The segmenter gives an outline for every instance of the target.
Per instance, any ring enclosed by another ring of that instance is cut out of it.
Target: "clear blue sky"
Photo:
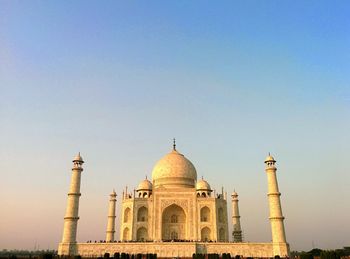
[[[350,1],[159,1],[1,1],[0,8],[0,248],[33,249],[36,242],[42,248],[56,248],[61,238],[72,157],[80,150],[86,162],[83,175],[78,240],[104,239],[107,215],[108,195],[114,187],[120,196],[124,185],[134,188],[145,175],[149,175],[155,162],[170,150],[172,138],[176,136],[179,150],[195,164],[199,176],[203,176],[218,190],[223,185],[229,193],[235,188],[240,196],[240,207],[245,241],[270,241],[271,236],[268,218],[267,187],[263,161],[268,152],[272,152],[278,162],[278,174],[288,242],[293,250],[306,250],[317,247],[330,249],[350,245],[350,187],[350,14]]]

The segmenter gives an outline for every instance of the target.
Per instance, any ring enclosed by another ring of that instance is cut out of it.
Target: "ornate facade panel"
[[[120,220],[121,221],[120,228],[120,240],[132,240],[133,238],[132,234],[133,230],[134,216],[134,199],[130,198],[129,198],[122,201],[121,217]]]
[[[216,230],[216,213],[215,198],[208,197],[204,198],[201,197],[197,198],[197,208],[198,214],[197,216],[198,226],[197,230],[198,240],[202,240],[202,229],[206,227],[210,229],[210,241],[215,241],[217,240],[216,235],[217,237]]]

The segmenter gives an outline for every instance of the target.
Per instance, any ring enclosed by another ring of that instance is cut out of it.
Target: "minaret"
[[[74,158],[73,163],[72,173],[70,187],[68,195],[67,205],[66,212],[64,219],[64,223],[63,236],[61,246],[62,244],[59,254],[70,255],[75,254],[75,247],[77,231],[77,225],[79,217],[78,218],[79,203],[79,199],[81,195],[80,191],[81,173],[83,170],[82,165],[84,162],[82,158],[78,152],[78,155]]]
[[[108,219],[106,235],[106,242],[112,242],[114,241],[115,227],[116,209],[116,193],[113,189],[113,191],[110,195],[109,206]]]
[[[242,232],[241,228],[239,211],[238,202],[238,194],[234,191],[231,196],[232,198],[232,214],[233,232],[233,242],[242,242]]]
[[[268,182],[268,197],[270,213],[270,218],[269,216],[271,226],[272,236],[272,242],[276,244],[279,243],[286,243],[286,239],[284,225],[283,221],[284,219],[281,206],[280,197],[281,193],[279,192],[276,174],[277,169],[275,166],[276,162],[273,157],[269,154],[269,156],[265,160],[266,165],[265,170],[267,174]]]

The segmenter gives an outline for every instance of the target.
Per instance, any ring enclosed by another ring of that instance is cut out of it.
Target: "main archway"
[[[186,238],[186,215],[184,209],[179,206],[175,204],[169,206],[163,211],[162,218],[162,240],[185,240]]]

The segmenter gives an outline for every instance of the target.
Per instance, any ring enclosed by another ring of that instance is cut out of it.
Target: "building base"
[[[79,253],[77,249],[78,248],[78,244],[76,243],[59,243],[58,251],[58,255],[70,255],[68,256],[74,255],[78,255]]]
[[[117,242],[113,243],[83,243],[69,244],[59,243],[58,255],[80,255],[83,257],[98,257],[102,256],[106,253],[109,253],[113,257],[114,253],[145,254],[157,254],[158,257],[168,258],[179,257],[188,257],[192,258],[193,253],[209,254],[216,253],[218,254],[229,253],[233,256],[238,255],[245,257],[249,257],[270,258],[275,256],[286,257],[290,255],[289,244],[285,243],[250,243],[246,242],[242,243],[218,242],[209,243],[211,242]]]

